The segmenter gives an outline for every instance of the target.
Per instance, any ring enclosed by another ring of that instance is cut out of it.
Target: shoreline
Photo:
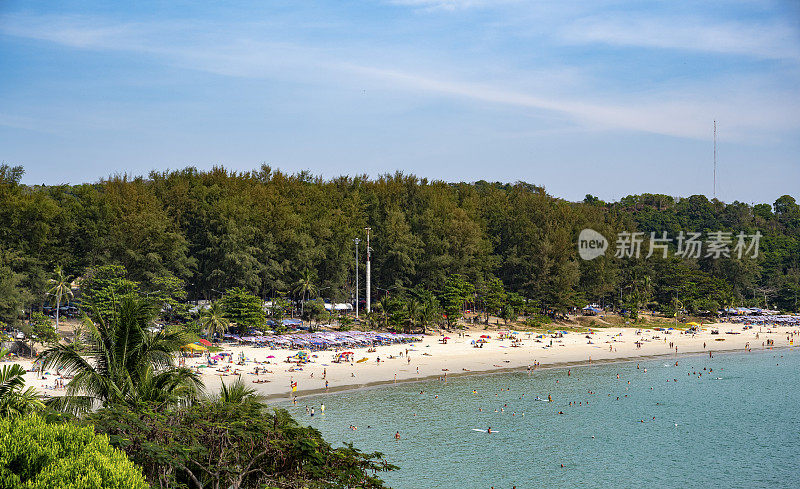
[[[739,325],[725,323],[707,324],[701,333],[632,328],[605,328],[584,332],[555,333],[547,334],[521,332],[509,338],[499,339],[498,332],[475,328],[457,332],[444,344],[439,336],[426,336],[419,342],[378,346],[371,353],[365,348],[355,348],[352,362],[332,363],[336,352],[328,350],[309,353],[310,362],[301,366],[284,361],[296,351],[238,344],[220,344],[222,350],[230,353],[229,361],[221,360],[211,366],[205,356],[185,357],[185,364],[200,375],[208,394],[217,391],[223,382],[228,384],[238,378],[270,402],[289,401],[294,397],[305,397],[379,387],[404,382],[421,382],[440,378],[525,371],[530,366],[536,369],[586,366],[662,358],[682,358],[690,355],[744,351],[746,347],[756,351],[793,346],[799,331],[786,327],[744,329]],[[25,375],[26,384],[33,387],[46,396],[64,395],[64,389],[53,388],[58,376],[51,371],[42,376],[30,371]],[[474,343],[482,336],[491,336],[479,349]],[[27,371],[32,367],[32,360],[18,361]],[[711,329],[719,330],[722,334],[711,335]]]
[[[339,394],[385,387],[402,384],[420,383],[440,379],[441,375],[430,375],[424,377],[393,380],[381,380],[360,384],[346,384],[327,389],[312,389],[295,392],[295,396],[275,393],[263,396],[265,401],[281,401],[290,402],[294,396],[298,400],[329,394]],[[596,361],[583,360],[549,363],[538,366],[534,371],[603,365],[660,359],[661,358],[684,358],[701,355],[705,356],[707,352],[692,352],[655,354],[601,359]],[[448,377],[486,376],[527,371],[527,367],[502,367],[491,369],[451,373]],[[719,354],[727,355],[789,350],[799,347],[794,345],[782,345],[747,351],[740,349],[711,350],[714,355]]]

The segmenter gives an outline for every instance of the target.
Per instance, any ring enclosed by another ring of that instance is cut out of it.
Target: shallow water
[[[702,488],[800,487],[795,464],[800,445],[800,348],[760,352],[677,357],[678,366],[666,359],[631,362],[572,368],[569,377],[566,369],[542,369],[529,374],[525,372],[462,377],[441,381],[430,381],[298,399],[298,406],[283,404],[297,419],[321,430],[326,439],[333,443],[352,442],[363,451],[380,451],[401,470],[382,475],[393,488],[528,488],[538,484],[548,487],[659,487]],[[550,393],[554,403],[534,401],[536,395],[546,399]],[[309,417],[304,406],[315,407],[318,415]],[[489,434],[472,430],[489,428],[498,433]],[[321,401],[327,407],[323,416],[318,412]],[[394,440],[395,431],[400,431],[401,440]]]

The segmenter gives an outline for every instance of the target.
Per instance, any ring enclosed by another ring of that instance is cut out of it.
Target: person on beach
[[[396,440],[400,440],[401,437],[400,436],[399,431],[397,431],[394,436]]]

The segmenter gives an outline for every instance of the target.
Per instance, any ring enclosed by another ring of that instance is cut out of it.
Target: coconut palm
[[[405,311],[409,328],[409,331],[413,331],[416,326],[421,315],[422,309],[421,304],[415,298],[410,298],[406,305],[406,311]]]
[[[222,404],[241,404],[249,399],[258,402],[264,401],[265,397],[252,388],[247,386],[239,377],[227,386],[223,381],[219,391],[216,395],[209,397],[209,400]]]
[[[423,333],[425,333],[428,326],[436,321],[436,318],[441,314],[435,302],[430,300],[424,302],[420,310],[419,315],[419,320],[421,325],[423,329]]]
[[[206,331],[207,337],[213,341],[215,333],[219,333],[221,336],[225,334],[230,323],[228,319],[223,316],[223,310],[219,302],[214,302],[203,313],[200,318],[200,325],[202,329]]]
[[[135,390],[130,392],[126,400],[127,403],[133,405],[139,402],[157,403],[163,407],[176,406],[187,406],[197,399],[203,387],[198,373],[188,368],[181,367],[173,369],[166,373],[157,373],[151,365],[146,369],[144,374],[139,380],[139,384]]]
[[[47,295],[52,296],[56,302],[56,329],[59,325],[59,321],[60,305],[63,299],[73,297],[70,284],[70,277],[66,277],[61,266],[57,266],[55,270],[55,277],[49,280],[51,287],[47,292]]]
[[[315,283],[316,277],[314,273],[306,267],[302,273],[295,286],[294,292],[301,295],[301,316],[303,315],[304,305],[306,298],[306,294],[310,295],[316,293],[317,289]]]
[[[97,314],[97,322],[88,322],[87,326],[91,337],[83,350],[79,350],[75,345],[56,345],[42,353],[42,370],[54,367],[63,369],[65,373],[75,375],[67,385],[66,396],[50,399],[47,403],[58,409],[76,413],[90,409],[98,403],[103,406],[119,403],[133,403],[144,400],[157,400],[166,404],[173,404],[196,397],[203,387],[199,377],[188,369],[174,367],[174,355],[188,340],[182,331],[169,331],[150,332],[147,328],[155,314],[149,303],[140,297],[125,296],[116,303],[112,314],[105,318]],[[157,390],[166,390],[166,395],[156,396]]]
[[[17,364],[3,366],[0,370],[0,417],[9,417],[21,415],[44,408],[44,404],[35,389],[31,387],[24,389],[25,383],[24,378],[25,370]],[[5,350],[0,350],[0,357],[6,356],[7,351]]]

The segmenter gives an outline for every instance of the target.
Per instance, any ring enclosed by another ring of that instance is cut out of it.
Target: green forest
[[[549,195],[544,188],[529,183],[447,183],[398,173],[372,178],[365,176],[344,176],[327,180],[305,172],[290,175],[265,166],[250,172],[235,172],[219,167],[204,172],[195,168],[151,173],[146,176],[114,175],[99,182],[74,185],[36,186],[21,184],[24,168],[0,165],[0,320],[10,325],[53,301],[48,293],[57,270],[65,277],[101,280],[96,271],[113,269],[141,294],[175,304],[201,299],[217,300],[229,290],[245,291],[266,300],[314,298],[346,303],[355,297],[356,238],[360,238],[360,297],[364,297],[365,228],[371,228],[373,301],[388,295],[433,294],[446,310],[448,294],[459,296],[476,309],[503,308],[491,298],[498,289],[530,313],[557,315],[590,303],[622,309],[650,309],[672,315],[677,307],[693,312],[712,311],[729,306],[756,306],[796,312],[800,293],[800,206],[788,194],[771,203],[726,203],[699,195],[681,198],[655,194],[632,195],[610,203],[589,195],[579,203]],[[611,241],[621,231],[674,236],[681,232],[761,233],[758,258],[680,258],[673,256],[614,257],[613,252],[589,262],[578,257],[577,236],[584,227],[599,231]]]

